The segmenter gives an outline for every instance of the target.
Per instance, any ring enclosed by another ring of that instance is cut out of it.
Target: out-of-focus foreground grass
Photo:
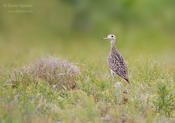
[[[175,80],[174,76],[175,68],[174,43],[175,39],[175,29],[174,2],[161,0],[149,1],[145,0],[139,1],[134,1],[126,0],[122,1],[112,0],[91,1],[87,0],[57,0],[44,2],[40,0],[23,1],[19,0],[15,1],[2,1],[0,3],[0,82],[0,122],[37,122],[103,122],[107,121],[112,122],[171,122],[175,122]],[[43,78],[37,79],[37,84],[26,78],[19,81],[15,87],[10,84],[5,85],[10,75],[15,69],[19,69],[26,65],[34,63],[38,58],[52,56],[73,62],[79,67],[81,74],[77,76],[75,83],[75,87],[71,89],[64,87],[60,89],[48,85]],[[128,63],[131,87],[118,77],[112,80],[106,61],[107,56],[110,49],[110,42],[102,39],[109,33],[113,33],[117,35],[117,39],[116,46]],[[122,81],[122,86],[119,91],[114,88],[115,81]]]

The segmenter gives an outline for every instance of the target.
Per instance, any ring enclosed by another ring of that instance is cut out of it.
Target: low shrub
[[[75,84],[76,76],[81,73],[80,72],[79,68],[75,65],[66,61],[64,61],[54,57],[50,57],[46,58],[42,58],[40,59],[36,62],[32,64],[24,66],[24,67],[20,69],[16,69],[15,71],[10,74],[9,78],[6,83],[11,83],[15,86],[16,86],[22,82],[24,83],[25,81],[28,85],[29,84],[32,82],[36,83],[37,85],[38,80],[41,79],[48,83],[50,85],[55,86],[59,89],[65,87],[68,89],[69,89],[75,86]]]

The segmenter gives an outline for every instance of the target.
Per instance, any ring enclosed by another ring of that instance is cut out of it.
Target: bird
[[[105,38],[103,39],[106,40],[110,40],[111,42],[111,47],[109,55],[107,61],[109,67],[111,71],[111,72],[113,79],[115,74],[116,74],[122,78],[127,82],[130,83],[129,81],[128,74],[128,68],[126,63],[124,59],[120,54],[116,48],[115,45],[116,40],[116,36],[114,34],[110,34]]]

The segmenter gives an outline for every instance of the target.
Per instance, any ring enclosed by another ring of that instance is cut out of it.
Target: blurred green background
[[[29,60],[36,56],[49,55],[54,55],[80,58],[79,56],[93,56],[96,58],[107,56],[109,49],[109,43],[101,39],[111,32],[117,35],[117,48],[126,56],[131,56],[135,54],[141,54],[145,53],[152,54],[164,54],[168,55],[174,52],[175,42],[175,1],[171,0],[144,0],[140,1],[136,0],[54,0],[50,1],[32,0],[0,0],[0,49],[1,63],[6,63],[11,60],[17,60],[24,56],[23,59]]]

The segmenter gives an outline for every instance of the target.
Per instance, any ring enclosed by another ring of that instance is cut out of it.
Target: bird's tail
[[[128,78],[125,78],[125,80],[128,81],[126,82],[130,84],[130,82]]]

